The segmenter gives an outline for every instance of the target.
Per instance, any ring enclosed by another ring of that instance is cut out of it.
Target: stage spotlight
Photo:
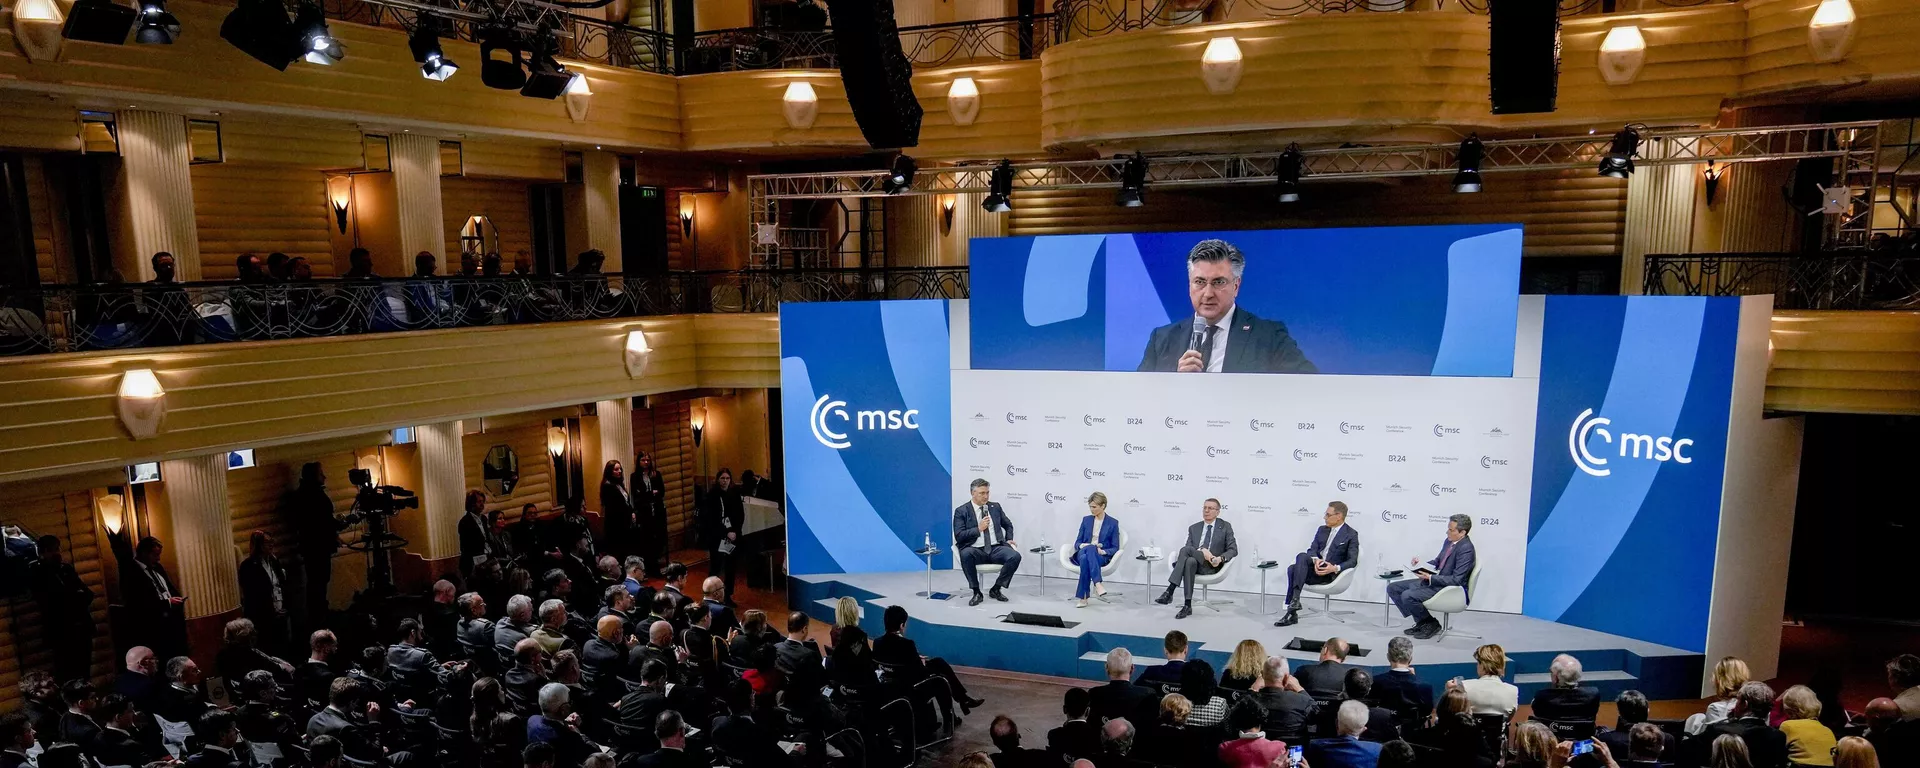
[[[884,192],[889,195],[899,194],[910,190],[917,170],[917,163],[913,158],[905,154],[897,155],[892,163],[889,174],[883,181],[882,187]]]
[[[298,47],[299,41],[293,39],[293,32],[283,3],[279,0],[239,0],[237,6],[225,18],[221,27],[221,36],[236,48],[265,64],[282,71],[305,51]]]
[[[1462,141],[1457,152],[1457,170],[1453,180],[1453,188],[1456,193],[1476,193],[1481,191],[1482,185],[1480,169],[1484,151],[1483,145],[1475,133]]]
[[[1626,180],[1634,171],[1633,157],[1637,152],[1640,136],[1633,126],[1626,126],[1613,137],[1610,150],[1599,164],[1597,172],[1601,175]]]
[[[124,44],[135,21],[136,12],[133,8],[106,0],[79,0],[69,11],[62,33],[65,39],[117,45]]]
[[[487,87],[504,90],[519,90],[526,85],[527,77],[523,67],[524,61],[523,47],[518,37],[512,30],[502,27],[495,27],[482,32],[481,54],[482,58],[481,80]],[[494,51],[505,51],[510,58],[495,59]]]
[[[542,28],[532,43],[525,84],[520,90],[522,96],[551,100],[560,96],[571,82],[574,74],[558,63],[554,56],[558,49],[558,43],[552,29]]]
[[[164,0],[141,0],[138,21],[138,27],[135,37],[136,42],[143,44],[172,44],[181,32],[180,21],[174,15],[167,11]]]
[[[1142,153],[1137,152],[1126,159],[1121,176],[1121,185],[1116,195],[1115,204],[1122,207],[1141,207],[1144,203],[1148,165],[1147,160]]]
[[[299,44],[300,57],[307,62],[318,65],[328,65],[344,59],[344,48],[331,34],[322,9],[318,3],[310,0],[301,4],[293,23],[293,29]]]
[[[1275,167],[1277,200],[1284,203],[1297,202],[1299,198],[1299,181],[1303,172],[1304,158],[1297,144],[1290,144],[1287,148],[1276,160]]]
[[[416,62],[420,64],[423,76],[428,79],[438,81],[445,81],[458,71],[458,66],[445,56],[439,41],[439,30],[440,24],[436,18],[423,16],[419,19],[408,41]]]
[[[988,195],[983,198],[982,207],[988,213],[1004,213],[1012,210],[1011,197],[1014,170],[1009,160],[1003,160],[991,171]]]

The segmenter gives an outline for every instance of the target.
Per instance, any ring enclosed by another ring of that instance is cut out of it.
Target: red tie
[[[1443,552],[1438,562],[1436,570],[1443,571],[1450,556],[1452,545],[1451,541],[1443,548]]]

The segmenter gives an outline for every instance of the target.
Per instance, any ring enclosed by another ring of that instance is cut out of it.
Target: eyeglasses
[[[1209,280],[1202,278],[1196,277],[1191,279],[1190,284],[1193,290],[1201,290],[1210,287],[1216,290],[1222,290],[1233,282],[1232,278],[1219,277]]]

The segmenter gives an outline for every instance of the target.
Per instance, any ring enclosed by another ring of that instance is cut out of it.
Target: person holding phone
[[[1387,595],[1404,617],[1412,617],[1416,623],[1404,633],[1417,639],[1430,639],[1441,631],[1441,626],[1422,604],[1448,585],[1465,587],[1475,565],[1476,555],[1472,541],[1468,538],[1473,522],[1468,514],[1455,514],[1449,517],[1445,539],[1438,556],[1428,563],[1429,568],[1418,568],[1422,563],[1415,557],[1409,564],[1415,567],[1416,578],[1393,582],[1387,586]]]
[[[1075,541],[1073,559],[1079,569],[1079,578],[1075,595],[1077,607],[1086,608],[1090,593],[1107,603],[1106,590],[1102,582],[1102,568],[1112,560],[1119,548],[1119,523],[1106,514],[1108,499],[1104,493],[1095,490],[1088,498],[1089,513],[1082,521]]]
[[[1359,540],[1357,532],[1345,524],[1349,508],[1344,502],[1336,500],[1329,503],[1323,515],[1324,524],[1318,528],[1308,549],[1296,555],[1296,559],[1287,571],[1286,614],[1273,625],[1281,628],[1298,623],[1299,595],[1304,586],[1330,583],[1342,572],[1358,566]]]

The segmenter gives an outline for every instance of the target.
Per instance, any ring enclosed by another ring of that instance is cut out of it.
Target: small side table
[[[1401,579],[1405,573],[1390,575],[1377,575],[1376,577],[1383,585],[1383,619],[1380,626],[1389,629],[1393,628],[1391,612],[1394,607],[1390,596],[1385,593],[1384,586]]]
[[[1144,583],[1143,581],[1145,599],[1150,603],[1152,602],[1151,596],[1153,589],[1152,569],[1153,563],[1165,559],[1165,555],[1156,555],[1150,556],[1144,553],[1142,553],[1136,556],[1136,560],[1144,561],[1146,565],[1146,575]]]
[[[927,590],[915,594],[917,596],[935,600],[944,600],[948,596],[933,591],[933,573],[931,565],[931,558],[940,554],[941,550],[936,546],[930,545],[913,553],[926,559],[927,585]]]
[[[1044,596],[1045,588],[1046,567],[1049,558],[1059,551],[1051,545],[1044,544],[1030,549],[1029,553],[1039,556],[1039,583],[1036,591],[1036,595]]]
[[[1259,615],[1271,615],[1266,607],[1267,599],[1267,591],[1266,584],[1268,572],[1279,567],[1279,562],[1272,560],[1257,563],[1254,567],[1260,571],[1261,581],[1261,598]]]

